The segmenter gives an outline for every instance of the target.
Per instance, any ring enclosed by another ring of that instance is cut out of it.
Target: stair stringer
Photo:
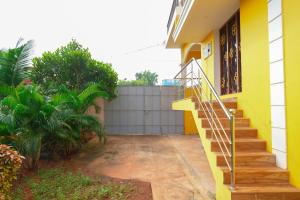
[[[201,141],[202,144],[206,154],[211,169],[216,183],[216,199],[219,200],[231,200],[231,192],[228,186],[224,185],[223,183],[224,179],[223,172],[217,165],[217,157],[215,153],[211,151],[211,142],[210,140],[206,138],[206,132],[204,128],[202,128],[202,121],[198,116],[198,112],[195,108],[195,103],[189,98],[184,98],[186,99],[179,100],[172,103],[172,109],[174,110],[191,111],[198,131]]]

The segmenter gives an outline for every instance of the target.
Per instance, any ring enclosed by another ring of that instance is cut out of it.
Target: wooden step
[[[200,109],[198,110],[203,110],[203,108],[205,109],[213,107],[215,109],[221,109],[221,107],[219,103],[215,101],[214,101],[211,103],[213,105],[210,105],[210,103],[206,102],[203,102],[201,103],[202,105],[197,101],[193,102],[195,103],[195,108]],[[237,109],[237,102],[235,101],[225,101],[227,102],[223,102],[224,106],[228,109]]]
[[[250,120],[243,117],[243,111],[237,108],[237,103],[236,99],[231,99],[227,100],[222,100],[222,101],[227,109],[236,109],[235,119],[236,153],[236,165],[235,178],[236,186],[232,192],[232,200],[300,200],[300,190],[291,186],[289,183],[289,172],[285,170],[276,167],[276,156],[266,151],[266,141],[257,138],[258,131],[254,128],[250,128]],[[200,103],[195,99],[193,99],[196,109],[198,109],[198,116],[202,122],[202,128],[206,128],[206,136],[211,142],[211,151],[216,153],[216,164],[223,170],[224,182],[229,188],[230,180],[230,172],[226,164],[226,162],[217,140],[221,141],[222,138],[225,144],[221,143],[223,149],[226,153],[225,145],[229,151],[230,149],[230,145],[226,138],[230,138],[229,121],[218,103],[214,100],[212,104],[204,103]],[[213,107],[215,114],[213,117],[218,128],[214,136],[206,115],[205,114],[206,108],[209,108]],[[222,125],[223,131],[220,126],[217,117]],[[229,161],[229,157],[227,154],[227,158]],[[217,131],[222,135],[220,136]]]
[[[245,166],[253,167],[275,167],[276,165],[276,159],[275,155],[272,154],[267,152],[254,152],[256,153],[250,152],[238,152],[236,155],[236,166],[242,166],[247,167]],[[225,159],[222,153],[217,153],[217,166],[227,167],[226,163]],[[227,156],[227,160],[229,161],[230,160],[229,156]]]
[[[288,184],[289,182],[289,172],[286,170],[281,169],[276,167],[236,167],[235,176],[235,183],[238,184],[283,184]],[[224,184],[230,184],[230,172],[228,168],[226,167],[227,168],[222,168],[223,172],[224,180]]]
[[[250,128],[246,127],[237,127],[235,130],[235,134],[236,138],[257,138],[257,129]],[[212,138],[213,131],[211,130],[213,129],[206,129],[206,138]],[[224,129],[229,138],[230,135],[230,131],[227,127],[226,129]],[[221,129],[215,130],[215,132],[217,134],[216,130],[217,131],[219,131],[223,133],[223,130]]]
[[[249,127],[250,125],[250,120],[246,118],[235,118],[235,127]],[[228,128],[230,127],[230,123],[228,119],[226,118],[221,118],[219,119],[220,123],[219,124],[218,120],[217,119],[214,121],[215,123],[212,122],[215,128],[216,126],[220,128],[222,127],[220,125],[221,122],[223,128]],[[202,119],[202,127],[205,128],[210,128],[210,124],[208,119]]]
[[[211,115],[214,117],[216,117],[216,115],[220,118],[226,118],[226,115],[224,111],[220,109],[215,109],[213,114]],[[236,110],[235,117],[240,118],[244,117],[243,116],[243,111],[241,110]],[[206,118],[205,112],[202,110],[198,110],[198,117],[201,118]],[[207,112],[206,113],[209,117],[209,113]]]
[[[266,141],[259,139],[236,139],[236,152],[261,152],[266,150]],[[211,140],[211,151],[214,152],[221,152],[220,146],[219,145],[216,139],[212,139],[214,140]],[[229,142],[228,142],[224,140],[228,149],[230,149],[230,147]],[[225,150],[225,145],[224,147],[221,143],[223,150]]]
[[[269,186],[264,184],[264,185],[251,184],[243,185],[237,184],[239,185],[236,185],[232,193],[232,200],[300,200],[300,190],[296,188],[289,185],[284,184],[274,185]]]

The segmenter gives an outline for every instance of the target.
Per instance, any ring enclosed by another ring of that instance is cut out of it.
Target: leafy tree
[[[66,45],[58,49],[53,52],[47,52],[43,53],[42,57],[34,58],[33,61],[32,79],[35,83],[40,84],[44,91],[47,91],[58,87],[64,83],[67,87],[67,88],[79,92],[83,90],[92,83],[96,83],[98,85],[98,89],[104,91],[109,94],[109,98],[113,98],[115,95],[115,89],[117,85],[118,76],[116,72],[112,68],[111,64],[100,62],[92,58],[91,54],[87,48],[83,48],[76,40],[73,40]]]
[[[150,72],[152,71],[146,70],[145,71],[138,73],[135,74],[136,80],[120,80],[118,83],[118,85],[123,86],[153,86],[157,84],[158,80],[158,75],[155,73]]]
[[[136,80],[141,80],[145,81],[145,83],[149,86],[153,86],[157,84],[158,80],[158,76],[157,74],[152,72],[148,70],[145,70],[145,71],[138,73],[135,74]]]

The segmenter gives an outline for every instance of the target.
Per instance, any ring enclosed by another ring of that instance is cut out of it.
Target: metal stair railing
[[[226,164],[230,171],[231,183],[231,188],[233,189],[235,185],[235,138],[234,109],[228,110],[223,103],[220,98],[201,66],[195,58],[192,58],[188,63],[184,65],[181,69],[176,75],[174,79],[180,80],[181,86],[186,89],[186,88],[190,88],[191,92],[191,96],[193,100],[200,110],[204,112],[205,117],[207,120],[211,129],[212,139],[216,140],[218,145],[225,160]],[[220,108],[220,110],[225,113],[225,118],[228,127],[229,124],[229,129],[230,137],[226,132],[225,128],[216,112],[216,107]]]

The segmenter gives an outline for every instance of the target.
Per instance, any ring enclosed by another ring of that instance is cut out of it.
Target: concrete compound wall
[[[105,129],[108,134],[117,134],[119,135],[136,134],[159,135],[164,134],[183,134],[184,130],[184,116],[183,111],[173,111],[171,107],[172,102],[178,99],[178,95],[179,87],[171,87],[155,86],[151,87],[135,86],[124,86],[118,88],[118,97],[110,102],[105,102]]]

